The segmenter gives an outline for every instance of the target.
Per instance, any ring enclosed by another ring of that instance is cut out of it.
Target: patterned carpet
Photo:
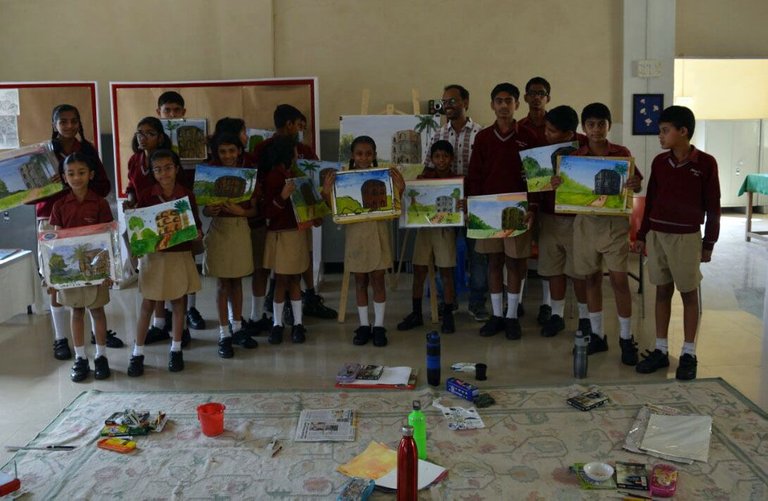
[[[372,439],[396,447],[401,421],[409,413],[411,401],[418,398],[426,405],[436,396],[442,396],[442,403],[463,406],[468,403],[425,387],[417,391],[372,390],[309,392],[112,392],[86,391],[75,399],[30,445],[67,444],[80,446],[72,452],[20,451],[15,456],[26,499],[334,499],[346,479],[335,468],[363,451]],[[726,383],[718,378],[681,384],[675,381],[601,385],[613,402],[590,412],[579,412],[564,403],[582,387],[510,387],[489,389],[497,404],[480,412],[487,428],[460,432],[450,431],[439,411],[427,405],[429,460],[450,469],[447,480],[420,495],[422,499],[489,500],[515,499],[546,500],[616,499],[616,491],[581,491],[567,467],[576,462],[620,460],[653,463],[653,458],[624,451],[621,446],[638,410],[646,402],[668,405],[689,413],[712,415],[714,420],[709,462],[682,466],[676,499],[768,499],[768,416]],[[167,411],[171,421],[162,433],[138,438],[138,449],[128,456],[96,448],[95,437],[104,419],[114,411],[130,408]],[[300,409],[353,407],[359,411],[357,441],[342,443],[294,443],[292,439]],[[195,412],[197,404],[215,400],[227,406],[224,435],[213,438],[202,436]],[[284,449],[273,459],[264,448],[275,433],[284,440]],[[374,499],[392,499],[392,494],[376,493]]]

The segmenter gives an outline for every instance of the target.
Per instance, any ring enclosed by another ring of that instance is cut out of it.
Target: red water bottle
[[[402,427],[403,436],[398,447],[397,462],[397,490],[396,497],[397,501],[416,501],[418,498],[418,454],[416,445],[413,435],[413,426],[406,425]]]

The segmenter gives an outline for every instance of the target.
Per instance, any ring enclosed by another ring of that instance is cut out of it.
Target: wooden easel
[[[343,273],[340,295],[340,301],[337,319],[339,323],[344,323],[346,314],[346,308],[348,297],[350,277],[351,273],[345,269]],[[428,276],[430,292],[430,308],[432,323],[434,324],[438,323],[437,293],[434,267],[430,265],[428,269]],[[390,290],[396,290],[399,284],[399,277],[402,267],[402,263],[411,229],[407,228],[400,251],[397,271],[394,277],[390,279]],[[370,89],[363,89],[362,94],[361,111],[361,115],[369,115]],[[415,89],[411,90],[412,95],[413,115],[420,115],[419,92]],[[387,104],[384,110],[381,111],[377,114],[388,115],[400,114],[404,115],[408,113],[396,109],[394,104]]]

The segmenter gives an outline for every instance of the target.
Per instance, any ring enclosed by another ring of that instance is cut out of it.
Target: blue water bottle
[[[426,336],[426,346],[427,358],[426,362],[427,366],[427,379],[429,384],[433,386],[439,386],[441,377],[440,344],[440,337],[437,331],[431,331]]]

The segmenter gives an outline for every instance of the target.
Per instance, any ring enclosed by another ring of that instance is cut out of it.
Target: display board
[[[307,117],[307,125],[302,141],[313,148],[319,157],[318,100],[317,77],[298,78],[170,82],[110,82],[110,88],[116,176],[118,196],[123,197],[127,183],[127,171],[128,161],[133,153],[131,143],[137,123],[146,116],[156,116],[157,99],[165,91],[175,91],[181,94],[185,100],[186,117],[207,119],[209,130],[213,131],[216,121],[224,117],[244,118],[247,128],[274,129],[273,112],[278,104],[289,104],[300,110]]]

